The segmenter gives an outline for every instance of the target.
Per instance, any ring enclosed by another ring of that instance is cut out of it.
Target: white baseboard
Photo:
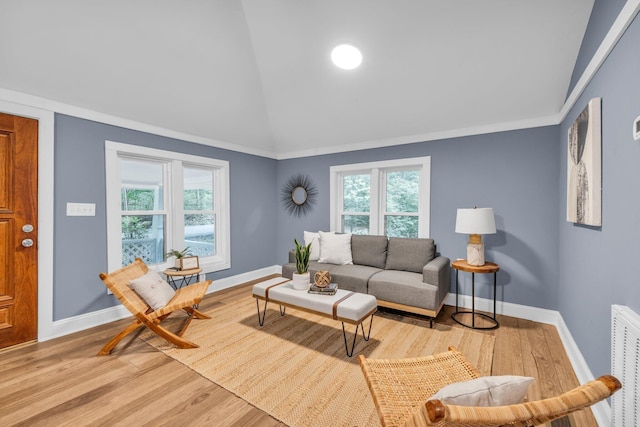
[[[122,305],[116,306],[72,317],[59,320],[52,323],[51,333],[45,337],[39,337],[38,341],[45,341],[87,329],[124,318],[132,316],[130,312]]]
[[[132,316],[130,312],[123,306],[119,304],[116,306],[59,320],[53,322],[51,333],[43,337],[39,337],[39,341],[45,341],[98,326],[107,323]],[[209,287],[207,294],[212,293],[248,282],[268,275],[281,273],[281,266],[275,265],[269,267],[217,280]]]
[[[545,309],[505,302],[496,302],[496,313],[504,315],[549,324],[555,326],[580,384],[582,384],[595,379],[572,335],[562,317],[558,311]],[[591,408],[599,425],[604,426],[609,426],[611,422],[611,408],[606,400],[595,405]],[[493,313],[493,300],[475,297],[475,310]],[[467,309],[471,309],[471,295],[458,295],[458,306]],[[450,293],[445,300],[446,305],[456,306],[456,293]]]
[[[273,274],[281,274],[283,268],[279,265],[275,265],[273,266],[267,267],[249,272],[233,276],[227,278],[214,280],[213,284],[208,288],[207,294],[215,292],[232,287]]]

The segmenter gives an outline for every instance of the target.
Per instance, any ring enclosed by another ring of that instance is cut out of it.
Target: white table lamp
[[[456,225],[455,230],[456,233],[469,234],[469,240],[467,246],[467,264],[475,266],[481,266],[485,264],[484,251],[484,245],[482,241],[482,234],[496,234],[496,228],[493,210],[492,208],[474,208],[457,209]]]

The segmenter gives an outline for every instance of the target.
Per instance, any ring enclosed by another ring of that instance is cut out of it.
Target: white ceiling
[[[434,139],[443,136],[486,129],[514,128],[545,122],[558,114],[566,98],[571,76],[594,0],[314,0],[107,0],[0,0],[0,88],[158,127],[249,152],[279,158]],[[330,50],[340,42],[351,42],[363,50],[363,66],[353,71],[340,70],[330,63]]]

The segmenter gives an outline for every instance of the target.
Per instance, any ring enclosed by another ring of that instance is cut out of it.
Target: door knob
[[[33,225],[29,224],[25,224],[24,226],[23,224],[22,230],[23,232],[28,233],[32,232],[34,229]]]
[[[33,246],[34,242],[32,239],[25,239],[21,242],[23,247],[29,247]]]

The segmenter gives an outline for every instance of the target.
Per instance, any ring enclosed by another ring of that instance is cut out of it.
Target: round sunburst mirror
[[[291,198],[293,202],[297,205],[302,205],[307,202],[308,196],[307,190],[303,187],[302,186],[298,186],[293,189],[291,193]]]
[[[308,175],[299,174],[291,177],[284,185],[281,192],[281,199],[284,204],[285,209],[291,214],[297,217],[306,215],[315,203],[317,195],[317,191],[315,186]]]

